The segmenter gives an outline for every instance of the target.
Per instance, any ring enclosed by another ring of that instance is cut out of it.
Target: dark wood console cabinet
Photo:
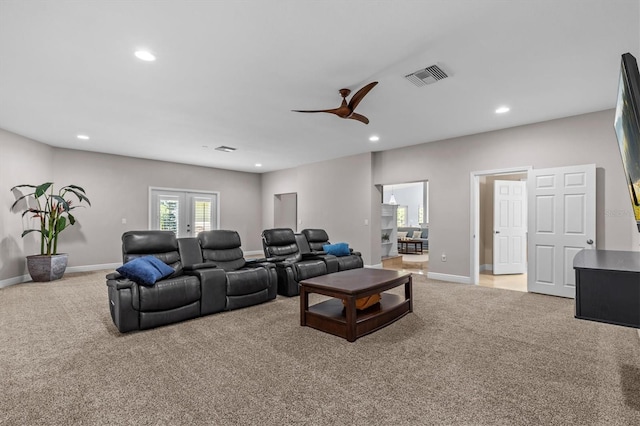
[[[576,281],[575,318],[597,321],[636,328],[640,328],[640,252],[597,250],[586,249],[579,252],[574,258],[573,266],[576,274]]]

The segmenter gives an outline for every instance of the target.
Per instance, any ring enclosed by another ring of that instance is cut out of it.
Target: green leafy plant
[[[84,200],[90,207],[90,201],[87,197],[84,189],[75,185],[68,185],[61,188],[55,193],[52,181],[36,186],[27,184],[14,186],[11,191],[23,188],[32,188],[33,192],[23,195],[16,199],[11,207],[12,211],[21,200],[31,197],[35,199],[36,207],[30,207],[27,199],[27,206],[22,214],[23,218],[26,214],[33,214],[32,218],[38,218],[40,223],[40,229],[28,229],[23,231],[22,237],[32,232],[39,232],[41,236],[41,255],[57,255],[57,244],[59,234],[68,227],[75,224],[75,217],[69,212],[78,207],[85,207],[80,205]],[[69,196],[74,196],[78,198],[78,205],[73,205]]]
[[[382,240],[383,242],[387,242],[389,241],[390,237],[388,233],[383,233],[382,236]]]

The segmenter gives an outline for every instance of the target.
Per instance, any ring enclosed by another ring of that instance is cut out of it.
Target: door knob
[[[495,234],[499,234],[500,232],[501,231],[497,230],[496,229]]]
[[[591,245],[593,244],[593,240],[592,239],[588,239],[587,242],[587,244]]]

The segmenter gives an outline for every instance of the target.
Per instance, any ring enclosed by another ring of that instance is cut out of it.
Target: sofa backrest
[[[161,260],[176,271],[172,276],[180,275],[182,272],[182,265],[176,236],[174,232],[170,231],[146,230],[144,231],[131,231],[125,232],[122,236],[122,243],[123,263],[126,263],[135,258],[151,255]]]
[[[262,238],[264,253],[267,258],[276,257],[288,258],[301,256],[299,250],[293,230],[289,228],[275,228],[262,231]]]
[[[305,229],[300,232],[305,236],[309,246],[312,251],[322,251],[325,244],[330,244],[328,235],[325,230],[321,229]]]
[[[407,232],[406,238],[413,238],[413,235],[415,231],[420,231],[420,236],[417,238],[428,239],[428,228],[412,227],[398,227],[397,230],[399,232]]]
[[[246,263],[241,246],[241,241],[238,232],[230,230],[213,230],[200,232],[197,237],[200,242],[200,246],[202,250],[203,262],[213,264],[226,271],[233,271],[244,267]]]

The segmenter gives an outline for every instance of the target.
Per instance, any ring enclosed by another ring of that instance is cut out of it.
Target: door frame
[[[215,210],[216,208],[216,229],[220,229],[220,191],[213,191],[193,189],[172,188],[168,187],[160,187],[150,186],[148,190],[148,204],[147,208],[148,212],[148,222],[147,229],[151,229],[153,222],[152,212],[153,194],[153,190],[162,191],[169,191],[176,192],[193,193],[208,194],[215,195],[217,200]]]
[[[521,173],[528,174],[534,168],[531,166],[523,166],[519,167],[514,167],[480,171],[475,171],[470,173],[470,239],[470,284],[478,285],[479,281],[479,247],[480,217],[479,180],[481,176],[501,175]],[[527,208],[529,211],[530,207],[528,204]]]

